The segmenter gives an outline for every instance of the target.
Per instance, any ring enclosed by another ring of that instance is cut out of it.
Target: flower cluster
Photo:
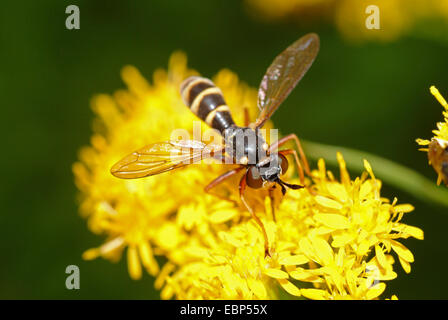
[[[397,258],[406,272],[410,272],[413,255],[399,240],[411,237],[423,240],[423,230],[400,222],[404,215],[413,210],[413,206],[388,200],[380,196],[381,181],[377,179],[367,161],[363,175],[351,180],[342,155],[337,155],[340,168],[339,180],[325,168],[324,160],[319,160],[317,166],[306,179],[304,189],[289,190],[283,198],[279,189],[271,199],[266,190],[248,191],[248,200],[265,227],[269,239],[270,255],[265,255],[263,233],[243,205],[204,193],[203,188],[212,180],[229,169],[229,165],[207,163],[189,166],[145,179],[123,180],[113,177],[109,171],[114,162],[130,152],[150,143],[169,140],[172,129],[181,128],[190,129],[195,116],[183,105],[179,92],[179,85],[183,79],[196,73],[186,67],[186,56],[176,52],[170,59],[168,71],[156,70],[152,84],[148,84],[134,67],[124,67],[122,75],[129,89],[116,92],[113,96],[101,95],[94,98],[92,105],[97,115],[91,145],[80,150],[80,159],[73,167],[76,184],[80,191],[80,211],[85,216],[92,231],[105,237],[104,244],[84,252],[85,260],[100,257],[112,260],[120,259],[125,249],[130,277],[138,280],[142,275],[142,267],[150,274],[157,277],[155,284],[164,299],[268,299],[302,297],[313,299],[377,299],[386,288],[385,281],[395,279],[394,263]],[[228,70],[222,70],[212,80],[221,88],[238,124],[243,122],[243,107],[247,107],[253,117],[256,112],[256,91],[240,81],[236,75]],[[237,200],[237,176],[224,184],[219,191],[226,192],[228,198]],[[289,182],[298,183],[291,168],[287,173]],[[166,261],[161,268],[155,256],[164,256]]]
[[[376,299],[384,290],[386,286],[382,281],[394,279],[397,275],[393,270],[394,259],[392,250],[406,272],[410,273],[410,263],[414,261],[413,253],[396,239],[412,237],[423,240],[423,233],[421,229],[401,223],[402,216],[414,209],[408,204],[397,205],[396,199],[391,203],[386,199],[380,197],[381,182],[376,179],[369,164],[365,162],[366,172],[354,181],[350,180],[342,155],[338,154],[341,174],[340,181],[336,180],[331,172],[327,172],[323,160],[319,161],[317,170],[312,172],[312,181],[308,182],[306,189],[290,190],[275,210],[274,222],[270,198],[266,196],[263,221],[268,233],[271,255],[265,258],[262,232],[253,221],[248,220],[233,224],[228,228],[211,234],[205,243],[194,238],[177,249],[182,258],[176,271],[173,263],[158,276],[157,287],[164,285],[161,297],[168,298],[173,295],[182,299],[204,299],[213,298],[236,299],[259,299],[278,298],[280,288],[292,296],[302,296],[312,299]],[[215,215],[214,210],[207,210],[208,214]]]
[[[433,130],[434,136],[431,140],[421,139],[416,140],[419,145],[424,146],[420,150],[428,153],[429,164],[433,166],[438,175],[437,183],[439,186],[442,181],[448,185],[448,104],[436,87],[432,86],[429,90],[444,108],[443,116],[445,121],[437,123],[437,129]]]
[[[348,39],[355,41],[366,39],[385,41],[392,41],[409,31],[421,20],[436,17],[444,21],[448,20],[448,3],[443,0],[414,0],[410,4],[408,0],[390,0],[386,1],[370,0],[281,0],[277,1],[263,0],[245,0],[250,12],[256,12],[256,16],[271,20],[278,20],[283,19],[296,20],[301,22],[316,19],[323,19],[335,24],[341,33]],[[365,10],[372,5],[379,7],[379,14],[380,30],[371,30],[366,27],[366,18],[373,12]]]

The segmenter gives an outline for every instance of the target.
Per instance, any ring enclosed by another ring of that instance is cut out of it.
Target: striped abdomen
[[[193,76],[186,79],[181,85],[181,94],[185,104],[190,108],[192,112],[211,127],[218,130],[223,134],[224,130],[235,124],[230,113],[229,107],[225,103],[221,90],[209,79],[195,76]]]

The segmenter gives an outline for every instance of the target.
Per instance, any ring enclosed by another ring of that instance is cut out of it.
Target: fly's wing
[[[119,161],[111,168],[111,173],[116,177],[124,179],[128,179],[141,178],[172,170],[178,168],[210,158],[223,150],[222,145],[210,144],[206,144],[202,142],[194,140],[181,140],[179,141],[169,141],[156,143],[148,145],[130,154]]]
[[[300,38],[286,49],[279,55],[274,60],[266,72],[260,84],[258,94],[258,106],[261,111],[255,123],[254,127],[259,128],[268,120],[279,106],[286,98],[292,90],[302,78],[311,66],[319,50],[319,39],[318,35],[314,33],[310,33]]]

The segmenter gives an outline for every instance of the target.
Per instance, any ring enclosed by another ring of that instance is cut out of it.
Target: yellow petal
[[[82,254],[82,258],[85,260],[92,260],[97,258],[100,254],[100,250],[97,248],[92,248],[87,250]]]
[[[277,251],[279,252],[287,250],[289,250],[296,247],[296,243],[292,242],[283,241],[279,241],[277,244]]]
[[[345,229],[349,227],[350,226],[349,222],[347,218],[341,215],[337,214],[327,214],[319,213],[314,215],[314,219],[319,222],[331,228],[338,229]]]
[[[143,264],[147,270],[150,275],[155,276],[159,271],[159,267],[153,256],[151,248],[148,243],[148,242],[144,241],[139,244],[139,253]]]
[[[339,165],[341,178],[341,182],[345,185],[351,184],[350,183],[350,177],[348,172],[346,168],[346,164],[344,159],[341,153],[339,152],[337,152],[337,160]]]
[[[235,247],[239,247],[243,246],[243,242],[239,240],[229,233],[227,232],[220,231],[218,234],[219,238]]]
[[[206,249],[205,248],[193,245],[191,246],[189,246],[184,249],[185,253],[186,253],[191,256],[197,258],[201,258],[208,257],[209,251]]]
[[[161,294],[161,299],[166,300],[170,299],[173,296],[174,292],[173,288],[170,286],[166,286],[162,289]]]
[[[420,240],[423,240],[424,238],[424,234],[423,230],[417,227],[404,224],[400,224],[398,227],[394,228],[392,228],[396,231],[401,232],[408,235]]]
[[[425,139],[421,139],[419,138],[415,140],[417,141],[416,142],[420,145],[425,146],[430,144],[430,141]]]
[[[326,174],[325,161],[321,158],[319,158],[317,163],[318,167],[319,178],[323,180],[325,180],[326,176]]]
[[[354,274],[353,270],[347,270],[346,275],[346,281],[348,285],[349,291],[352,295],[356,294],[357,288],[356,284],[357,278],[358,277]]]
[[[369,249],[369,242],[367,240],[363,240],[359,245],[356,251],[357,255],[359,256],[363,256],[368,253],[367,252]]]
[[[175,223],[166,223],[164,226],[159,229],[156,236],[157,240],[157,243],[163,247],[165,249],[170,250],[174,250],[178,245],[180,241],[178,229]]]
[[[375,252],[377,260],[381,266],[385,269],[390,269],[391,267],[391,266],[387,261],[383,251],[383,249],[381,249],[379,245],[375,245]]]
[[[333,197],[342,201],[343,202],[345,202],[348,198],[347,192],[344,186],[338,183],[330,183],[326,185],[329,192]]]
[[[328,242],[320,238],[316,237],[310,239],[314,248],[314,251],[316,255],[317,255],[319,259],[321,264],[326,265],[331,264],[333,261],[333,251],[331,247],[328,243]]]
[[[322,206],[333,209],[340,210],[343,208],[342,204],[341,204],[338,202],[329,198],[323,196],[317,195],[315,198],[316,202]]]
[[[305,297],[309,299],[318,300],[323,300],[327,299],[328,294],[326,291],[319,289],[301,289],[301,294]]]
[[[299,240],[299,245],[301,252],[302,252],[306,255],[312,259],[314,259],[314,249],[309,239],[305,237],[304,237]]]
[[[175,269],[175,265],[169,262],[167,262],[162,268],[155,281],[154,284],[155,289],[160,290],[162,287],[169,274]]]
[[[437,88],[434,85],[430,87],[430,91],[431,93],[439,102],[446,110],[447,108],[447,103],[443,96],[442,95]]]
[[[345,279],[340,273],[340,271],[333,267],[323,267],[319,269],[321,270],[321,271],[324,275],[328,275],[328,278],[330,278],[332,282],[336,285],[337,289],[341,292],[343,289],[344,291],[343,287],[345,280]]]
[[[399,256],[399,260],[401,265],[406,273],[410,273],[411,272],[411,268],[410,263],[403,259]]]
[[[280,258],[278,261],[281,265],[300,265],[309,262],[309,259],[304,255],[292,255],[294,256],[289,256]]]
[[[278,269],[268,268],[263,270],[264,274],[268,275],[270,277],[277,279],[286,279],[289,277],[287,273],[283,271]]]
[[[226,266],[221,272],[223,280],[223,290],[226,292],[227,296],[233,296],[236,294],[236,290],[238,287],[238,281],[234,278],[236,277],[232,277],[232,272],[230,266]]]
[[[366,170],[372,178],[373,179],[375,179],[375,177],[371,166],[369,162],[365,159],[363,160],[364,166]]]
[[[342,247],[341,249],[340,247],[335,257],[335,262],[337,266],[343,266],[344,261],[346,257],[345,249]]]
[[[290,271],[289,273],[292,278],[297,280],[309,282],[321,282],[319,277],[312,273],[307,271],[306,270],[302,268],[298,268],[297,270]]]
[[[321,226],[311,230],[310,233],[310,235],[315,236],[323,236],[331,233],[334,232],[335,229],[334,228],[330,228],[325,226]]]
[[[382,282],[379,283],[368,289],[367,293],[366,294],[366,298],[369,300],[375,299],[376,298],[383,293],[386,287],[386,284]]]
[[[392,240],[390,241],[391,243],[392,249],[397,253],[399,257],[407,261],[408,262],[412,262],[414,261],[414,257],[411,251],[402,244],[396,241]]]
[[[394,211],[398,213],[406,213],[410,212],[414,210],[414,207],[412,205],[408,204],[401,204],[399,205],[395,205],[394,207]]]
[[[423,230],[417,227],[413,226],[407,225],[404,231],[413,237],[417,239],[422,240],[424,239],[424,234]]]
[[[296,296],[301,296],[301,290],[289,281],[284,279],[279,279],[278,281],[284,290],[290,294]]]
[[[265,299],[267,295],[266,289],[264,285],[261,281],[253,279],[254,278],[249,278],[247,281],[249,287],[256,297],[260,299]]]
[[[345,246],[347,244],[353,240],[356,236],[355,234],[348,233],[345,233],[337,235],[339,234],[333,236],[333,240],[331,245],[336,248]]]
[[[371,185],[370,181],[366,181],[361,185],[359,193],[359,197],[361,200],[366,198],[369,193],[370,193],[372,189],[372,185]]]
[[[121,237],[117,237],[111,240],[110,240],[102,245],[101,246],[99,249],[100,249],[100,254],[104,256],[108,256],[114,251],[118,250],[122,247],[124,243],[124,239]]]
[[[381,274],[379,280],[387,281],[395,279],[397,277],[397,273],[392,270],[393,269],[388,269],[385,274]]]
[[[133,246],[129,246],[127,252],[128,271],[130,276],[133,280],[137,280],[141,278],[142,274],[141,265],[139,259],[137,249]]]
[[[210,215],[209,219],[212,223],[216,223],[217,224],[225,222],[231,219],[235,216],[237,212],[235,210],[223,209],[224,210],[219,210],[215,211],[212,215]]]

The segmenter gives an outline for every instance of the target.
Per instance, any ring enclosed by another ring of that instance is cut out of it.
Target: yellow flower
[[[393,270],[393,259],[390,253],[394,250],[405,272],[410,273],[410,263],[414,261],[412,253],[395,239],[413,237],[423,240],[423,231],[418,228],[404,224],[400,222],[404,214],[413,210],[412,206],[407,204],[397,205],[395,198],[392,203],[380,196],[381,182],[375,178],[372,169],[366,160],[364,164],[366,170],[361,177],[354,180],[350,180],[342,155],[338,153],[338,160],[340,167],[341,182],[337,181],[330,172],[326,172],[324,163],[321,159],[318,164],[318,169],[313,174],[315,182],[314,190],[317,209],[312,218],[313,227],[308,234],[307,238],[300,240],[300,246],[319,267],[307,271],[320,277],[325,285],[325,292],[313,289],[311,297],[318,293],[323,297],[335,299],[348,297],[357,299],[366,298],[375,298],[384,291],[385,285],[381,280],[390,280],[395,278],[396,274]]]
[[[264,0],[246,0],[246,4],[253,15],[259,17],[272,20],[277,20],[284,19],[301,21],[313,19],[329,20],[333,22],[344,36],[348,39],[356,41],[366,39],[385,41],[392,41],[409,31],[421,20],[433,17],[448,19],[448,3],[443,0],[389,0],[385,1],[375,0],[280,0],[276,1]],[[371,13],[366,13],[366,8],[372,5],[379,7],[379,20],[380,30],[370,29],[366,28],[366,20]]]
[[[272,217],[270,198],[266,197],[265,210],[259,213],[267,230],[272,254],[265,258],[262,232],[252,220],[242,222],[209,234],[211,240],[205,245],[193,237],[187,245],[178,249],[182,254],[182,260],[177,260],[178,268],[170,263],[170,272],[161,273],[157,281],[157,287],[162,289],[162,298],[195,299],[266,299],[279,297],[282,291],[296,297],[301,296],[311,299],[377,299],[386,288],[384,281],[395,279],[397,275],[393,268],[394,261],[392,250],[396,255],[405,271],[410,273],[410,263],[414,261],[413,253],[396,239],[412,237],[423,240],[423,230],[401,223],[402,216],[414,209],[408,204],[396,205],[396,198],[392,203],[380,196],[381,182],[375,177],[369,163],[365,162],[366,171],[359,179],[350,180],[343,158],[338,154],[342,180],[336,181],[331,172],[327,172],[323,160],[319,161],[318,169],[312,172],[312,181],[308,182],[307,189],[289,190],[275,211],[275,222]]]
[[[193,165],[144,179],[130,180],[117,179],[110,174],[110,167],[124,155],[149,143],[169,140],[172,129],[181,128],[191,130],[195,116],[183,105],[179,92],[179,83],[194,72],[186,67],[186,57],[176,52],[170,59],[168,71],[155,71],[153,85],[147,83],[134,67],[124,67],[122,76],[129,89],[116,92],[113,96],[101,95],[94,99],[92,105],[97,114],[91,146],[83,148],[80,153],[80,161],[74,164],[73,169],[81,200],[80,209],[92,231],[105,237],[105,243],[84,253],[85,260],[100,257],[118,261],[125,249],[131,278],[136,279],[142,277],[142,267],[156,277],[155,287],[161,290],[161,299],[274,299],[282,297],[303,297],[311,299],[377,299],[385,289],[385,281],[394,279],[397,275],[394,270],[394,252],[406,272],[410,272],[413,254],[397,240],[412,237],[423,240],[423,230],[401,223],[404,214],[414,209],[408,204],[397,205],[397,200],[389,201],[380,195],[381,181],[376,179],[369,164],[365,162],[366,172],[357,179],[351,180],[342,156],[338,154],[341,178],[337,181],[331,172],[326,170],[324,160],[319,160],[318,166],[305,181],[306,188],[295,190],[290,189],[283,198],[277,189],[272,200],[266,190],[248,192],[248,200],[265,227],[269,241],[269,255],[265,256],[263,231],[242,205],[221,199],[204,193],[203,188],[212,180],[230,168],[222,165],[212,164]],[[223,69],[212,79],[222,90],[237,122],[242,123],[243,107],[248,107],[252,116],[256,114],[256,91],[239,81],[235,74]],[[239,176],[222,185],[222,191],[235,200]],[[299,183],[292,170],[287,170],[287,181]],[[160,268],[154,256],[164,256],[167,262]]]
[[[152,276],[158,273],[158,266],[153,253],[163,254],[168,252],[187,236],[182,231],[183,223],[176,224],[173,216],[178,210],[183,213],[187,212],[189,207],[203,205],[203,199],[215,198],[203,193],[204,186],[226,170],[223,166],[209,164],[200,166],[194,165],[147,179],[127,180],[117,179],[110,174],[110,169],[115,162],[125,155],[150,143],[170,140],[170,133],[177,128],[184,128],[192,134],[193,121],[199,121],[184,104],[179,93],[180,83],[187,77],[197,72],[187,69],[185,54],[175,52],[170,59],[168,71],[158,70],[154,73],[154,82],[151,86],[133,66],[123,67],[122,76],[129,89],[117,91],[113,96],[99,95],[92,100],[92,107],[97,115],[94,124],[94,133],[91,140],[91,146],[83,148],[80,152],[80,161],[72,165],[77,186],[81,192],[81,212],[88,220],[89,226],[92,231],[106,236],[106,241],[101,247],[85,251],[84,259],[93,259],[99,256],[114,260],[120,259],[123,249],[127,248],[129,272],[133,280],[141,277],[141,263]],[[222,90],[229,105],[233,108],[235,121],[242,123],[243,112],[237,112],[247,106],[253,116],[255,112],[256,91],[241,83],[235,74],[225,69],[217,74],[213,79]],[[194,224],[199,217],[189,216],[185,224]],[[206,125],[202,123],[202,133],[206,129]]]
[[[419,149],[428,153],[429,164],[433,166],[438,175],[437,183],[439,186],[442,181],[448,185],[448,104],[436,87],[432,86],[429,90],[444,108],[443,116],[445,121],[437,123],[437,130],[433,130],[434,136],[431,140],[419,139],[416,140],[418,144],[426,147]]]

